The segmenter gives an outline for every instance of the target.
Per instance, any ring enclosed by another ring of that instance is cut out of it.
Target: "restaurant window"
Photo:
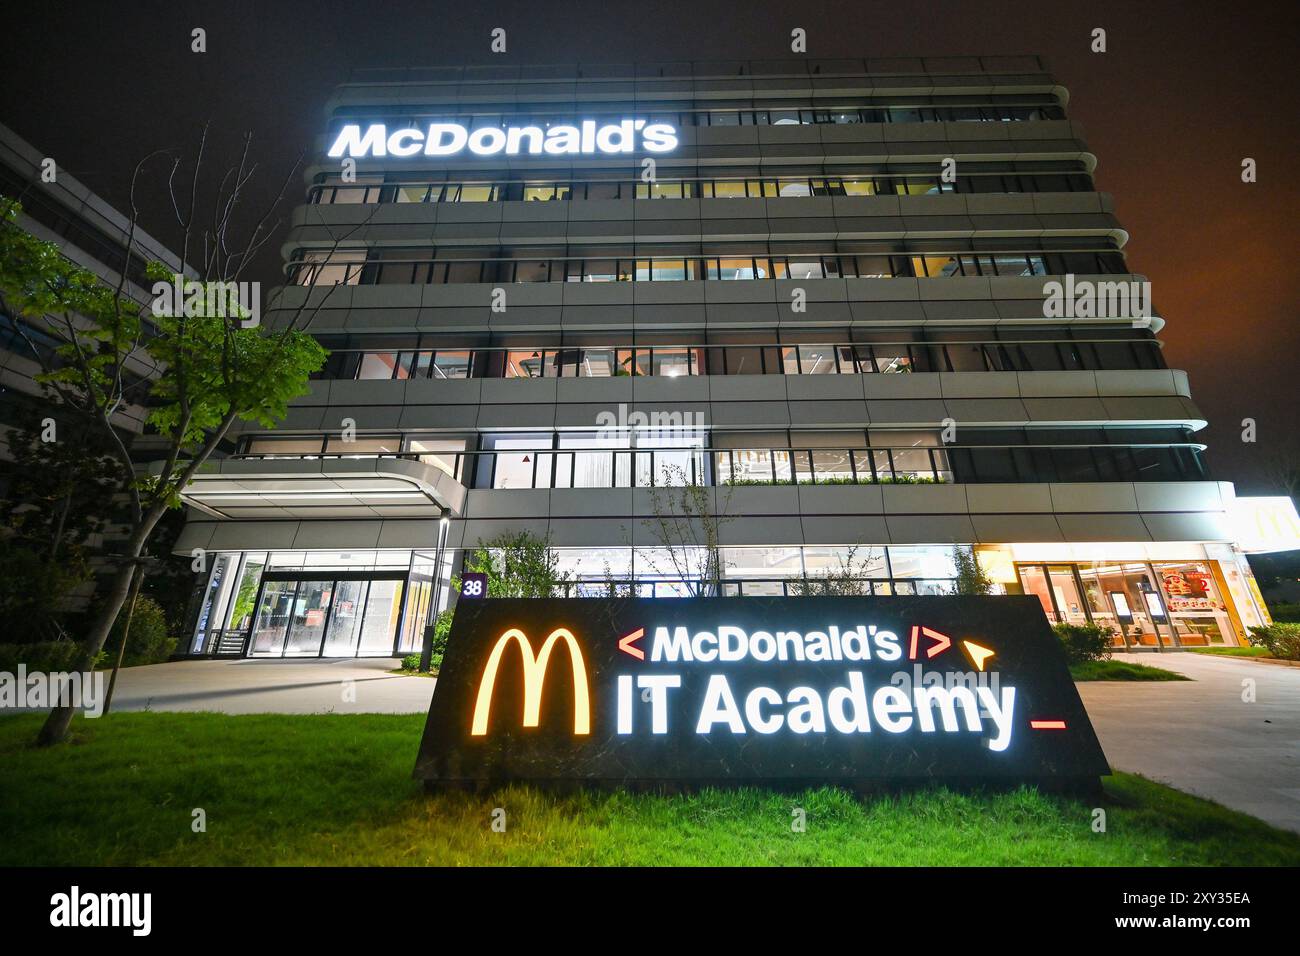
[[[1170,563],[1156,563],[1154,567],[1170,618],[1171,626],[1181,646],[1198,646],[1235,644],[1234,632],[1226,603],[1221,594],[1209,562],[1174,562]]]

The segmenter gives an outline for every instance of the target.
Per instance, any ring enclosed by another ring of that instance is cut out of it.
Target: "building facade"
[[[1092,177],[1096,161],[1067,112],[1067,93],[1033,56],[930,60],[746,62],[399,70],[362,74],[336,91],[284,250],[286,281],[264,312],[273,324],[309,304],[312,331],[330,350],[329,362],[278,429],[242,432],[238,454],[210,465],[186,494],[192,513],[177,550],[213,556],[190,652],[283,656],[389,655],[417,651],[431,601],[447,606],[447,583],[466,550],[521,530],[548,537],[578,593],[676,595],[700,589],[689,568],[716,531],[721,579],[701,586],[728,595],[801,592],[828,574],[857,579],[864,594],[940,593],[955,587],[954,548],[972,548],[1000,590],[1037,594],[1051,620],[1112,625],[1117,646],[1148,648],[1240,643],[1265,613],[1232,532],[1233,487],[1207,475],[1186,373],[1166,366],[1149,291],[1123,250],[1128,236]],[[686,485],[703,516],[666,533]]]
[[[179,270],[178,256],[137,226],[133,232],[128,219],[7,126],[0,125],[0,195],[22,204],[17,225],[36,238],[55,244],[66,259],[96,276],[109,288],[122,283],[123,294],[144,308],[152,301],[151,283],[145,276],[146,263],[159,262]],[[66,340],[62,332],[64,315],[43,319],[11,315],[0,306],[0,497],[10,497],[14,458],[9,440],[12,432],[50,419],[56,423],[56,433],[74,441],[83,425],[52,399],[36,377],[47,367],[58,367],[57,348]],[[126,445],[134,445],[142,439],[147,411],[142,400],[126,400],[111,420]],[[124,366],[130,398],[142,397],[144,389],[133,387],[159,375],[159,367],[144,348],[131,355]],[[98,572],[103,566],[96,552],[121,529],[110,525],[84,542],[92,553],[92,564]],[[85,581],[66,601],[70,610],[82,610],[93,596],[96,580]],[[90,320],[83,316],[65,317],[78,328],[90,328]]]

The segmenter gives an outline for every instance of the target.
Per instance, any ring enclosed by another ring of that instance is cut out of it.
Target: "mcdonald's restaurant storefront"
[[[1013,547],[1015,583],[1010,589],[1037,596],[1049,621],[1079,625],[1094,624],[1111,629],[1114,648],[1137,651],[1247,644],[1248,628],[1269,623],[1263,601],[1245,559],[1227,549],[1213,558],[1209,546],[1186,550],[1197,552],[1179,556],[1177,550],[1155,549],[1155,557],[1144,549],[1115,549],[1119,554],[1063,560],[1076,548]]]

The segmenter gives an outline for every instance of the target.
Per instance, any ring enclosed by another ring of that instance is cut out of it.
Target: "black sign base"
[[[757,785],[790,790],[833,783],[865,794],[926,785],[1001,789],[1027,783],[1062,792],[1094,795],[1108,766],[1071,678],[1062,650],[1034,597],[921,596],[868,598],[494,599],[459,603],[414,772],[430,788],[487,788],[520,781],[556,789],[596,786],[672,791]]]

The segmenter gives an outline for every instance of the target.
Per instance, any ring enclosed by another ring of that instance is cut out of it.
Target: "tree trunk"
[[[144,575],[142,566],[137,565],[134,572],[129,598],[129,605],[121,643],[110,677],[101,717],[110,711],[117,678],[123,661],[128,640],[132,621]]]
[[[129,555],[124,556],[124,563],[115,575],[104,606],[86,637],[73,670],[85,674],[91,673],[94,659],[99,654],[116,619],[127,599],[139,555],[142,549],[142,539],[138,534],[133,537]],[[61,742],[65,739],[73,717],[78,709],[70,703],[55,706],[40,731],[36,742],[38,746],[48,746]]]

